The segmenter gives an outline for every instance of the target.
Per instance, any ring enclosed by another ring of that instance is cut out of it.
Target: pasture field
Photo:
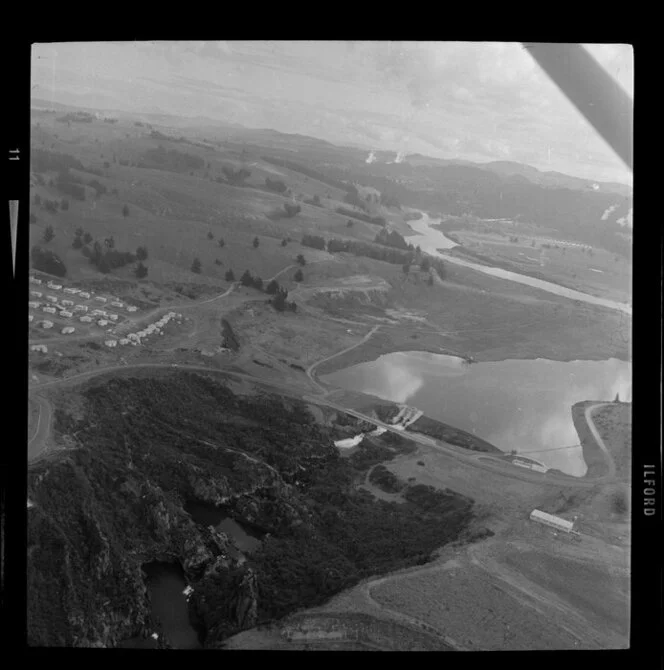
[[[553,244],[548,236],[517,231],[518,242],[510,242],[509,238],[498,232],[481,232],[465,230],[450,231],[470,253],[465,257],[463,249],[455,248],[450,253],[474,260],[474,252],[484,256],[490,263],[519,273],[528,274],[589,294],[631,304],[632,288],[632,265],[629,259],[606,251],[600,248],[591,249],[591,255],[581,247],[567,244],[563,241]]]

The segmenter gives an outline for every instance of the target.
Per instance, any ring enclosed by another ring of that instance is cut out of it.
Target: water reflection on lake
[[[199,649],[200,645],[197,632],[190,623],[188,604],[183,591],[186,585],[182,568],[177,564],[154,561],[143,566],[150,596],[152,614],[161,624],[164,633],[173,648],[180,649]]]
[[[231,518],[226,516],[226,512],[209,504],[191,502],[187,502],[183,509],[190,515],[195,522],[204,526],[214,526],[218,531],[223,532],[235,539],[237,545],[241,552],[250,553],[261,547],[261,540],[253,533],[239,524]]]
[[[323,381],[345,389],[371,394],[387,400],[408,404],[423,410],[426,415],[475,434],[505,451],[515,450],[530,454],[548,466],[575,476],[583,476],[587,469],[580,447],[565,450],[560,448],[580,444],[571,417],[571,405],[582,400],[613,400],[618,392],[622,401],[631,401],[631,364],[620,360],[559,362],[540,359],[485,362],[468,365],[460,358],[422,352],[399,352],[382,356],[375,361],[361,364],[322,377]]]

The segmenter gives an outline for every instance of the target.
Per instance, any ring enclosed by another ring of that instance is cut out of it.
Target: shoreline
[[[362,363],[373,362],[383,355],[402,352],[421,352],[452,356],[468,361],[469,355],[435,345],[417,344],[410,345],[395,343],[372,343],[368,341],[350,351],[328,361],[324,361],[316,368],[315,377],[320,383],[329,385],[322,377]],[[503,355],[479,352],[473,354],[470,365],[483,362],[500,362],[510,360],[536,360],[540,359],[561,362],[571,362],[580,360],[589,361],[603,361],[612,358],[631,364],[632,360],[615,356],[579,357],[578,356],[556,357],[549,355]]]

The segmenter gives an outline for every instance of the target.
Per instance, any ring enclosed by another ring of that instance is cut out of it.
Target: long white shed
[[[574,521],[569,521],[560,517],[535,509],[530,513],[530,519],[543,524],[565,532],[571,532],[574,527]]]

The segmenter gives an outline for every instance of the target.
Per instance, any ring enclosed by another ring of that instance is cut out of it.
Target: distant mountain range
[[[149,123],[160,124],[179,129],[192,128],[200,132],[206,130],[213,132],[222,129],[235,131],[229,135],[249,141],[261,141],[285,148],[289,145],[316,148],[345,148],[354,154],[354,157],[374,155],[376,163],[394,163],[398,152],[392,151],[363,149],[356,144],[344,147],[314,137],[298,134],[284,133],[273,129],[249,128],[241,124],[229,121],[224,121],[201,115],[191,117],[177,116],[158,109],[148,112],[130,112],[110,108],[105,110],[69,105],[37,98],[31,98],[31,106],[35,109],[53,109],[57,111],[68,111],[83,110],[93,113],[100,113],[122,119],[134,119]],[[516,183],[530,183],[549,188],[565,188],[573,190],[594,191],[630,197],[632,193],[631,187],[622,183],[594,181],[576,177],[553,171],[543,171],[526,164],[508,161],[494,161],[486,163],[479,163],[457,158],[442,159],[414,153],[401,156],[398,164],[408,164],[414,166],[438,167],[455,165],[473,167],[493,172],[507,178]]]

